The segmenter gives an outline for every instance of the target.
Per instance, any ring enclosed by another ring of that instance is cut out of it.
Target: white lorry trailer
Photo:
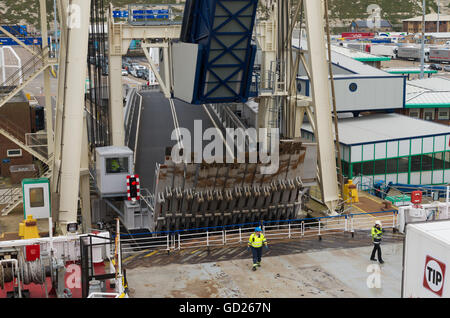
[[[393,45],[382,45],[372,44],[370,48],[370,53],[377,56],[384,56],[389,57],[395,59],[397,56],[398,47]]]
[[[402,293],[403,298],[450,298],[450,279],[449,275],[450,265],[450,220],[441,220],[440,221],[413,223],[407,224],[403,256]]]
[[[430,47],[429,59],[431,62],[446,63],[450,63],[450,47],[448,46],[446,47]]]
[[[397,57],[400,59],[415,60],[420,60],[421,56],[421,47],[419,46],[399,46],[398,49]],[[429,58],[430,50],[427,46],[424,50],[425,56],[424,58],[425,62],[429,62]]]

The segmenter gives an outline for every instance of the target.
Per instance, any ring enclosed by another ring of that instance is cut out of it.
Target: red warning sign
[[[445,273],[446,265],[443,263],[427,255],[426,257],[424,273],[423,286],[432,292],[442,297],[445,279]]]

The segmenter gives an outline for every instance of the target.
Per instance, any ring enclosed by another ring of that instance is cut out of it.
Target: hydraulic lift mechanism
[[[305,112],[314,129],[317,143],[318,159],[318,180],[321,187],[323,200],[330,213],[334,213],[339,203],[339,190],[337,176],[334,136],[332,126],[330,86],[325,43],[324,20],[324,2],[315,0],[300,0],[296,2],[289,0],[260,0],[260,4],[266,7],[269,14],[269,19],[256,22],[256,38],[262,50],[261,82],[263,88],[271,86],[271,93],[261,89],[259,98],[259,127],[279,129],[282,136],[286,138],[298,138]],[[61,45],[59,61],[58,92],[55,131],[54,158],[52,182],[53,207],[57,212],[61,232],[65,232],[76,223],[80,196],[82,204],[83,223],[87,226],[90,215],[89,196],[88,147],[86,133],[86,123],[83,119],[86,69],[79,66],[86,64],[89,32],[90,10],[90,0],[57,0],[61,24]],[[148,48],[153,47],[161,48],[166,61],[171,61],[173,50],[170,44],[173,39],[179,39],[181,31],[179,25],[152,26],[132,28],[124,24],[120,25],[113,22],[111,11],[108,21],[109,31],[109,43],[110,117],[112,140],[113,146],[121,146],[125,135],[123,131],[123,109],[121,91],[120,61],[130,41],[135,37],[144,40],[144,48],[149,59]],[[309,57],[307,62],[302,51],[292,48],[292,35],[301,11],[306,27]],[[312,90],[311,97],[298,97],[296,83],[297,69],[302,62],[310,78]],[[171,65],[163,65],[162,69],[169,75],[164,78],[157,71],[154,63],[150,63],[166,97],[172,97],[174,80],[171,76]],[[214,75],[226,86],[226,78],[217,73],[219,68],[214,65],[214,58],[207,60],[208,67],[205,71],[209,79]],[[210,82],[204,82],[211,88],[210,94],[202,97],[207,101],[219,88],[214,88]],[[200,33],[193,32],[189,43],[195,42]],[[249,82],[241,82],[243,86],[239,92],[245,92],[245,86]],[[250,61],[252,57],[248,55],[245,60]],[[220,33],[213,35],[219,40]]]

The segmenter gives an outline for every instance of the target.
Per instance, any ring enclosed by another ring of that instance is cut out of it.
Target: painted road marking
[[[195,250],[190,253],[193,254],[197,252],[198,251],[200,250],[198,249]]]
[[[356,208],[363,213],[368,215],[371,216],[371,217],[376,219],[376,217],[375,217],[369,213],[363,210],[357,206],[355,205],[353,205],[351,206]]]
[[[154,251],[144,256],[144,258],[150,257],[157,253],[158,253],[158,251]]]
[[[128,257],[123,260],[124,263],[133,259],[138,256],[142,254],[143,253],[135,253],[137,254]]]

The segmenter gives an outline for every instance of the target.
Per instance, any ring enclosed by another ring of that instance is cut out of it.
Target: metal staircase
[[[21,148],[45,164],[43,171],[38,171],[32,176],[33,178],[46,177],[50,177],[52,173],[51,168],[51,164],[52,158],[48,158],[47,147],[47,140],[38,138],[17,126],[17,123],[12,122],[5,116],[0,115],[0,134],[16,144]],[[18,70],[12,74],[2,83],[0,83],[0,107],[4,105],[25,87],[50,65],[56,64],[56,60],[48,59],[48,49],[46,48],[38,54],[33,56]],[[7,189],[0,190],[0,203],[3,207],[0,211],[1,216],[7,215],[23,202],[22,186],[16,184]]]
[[[38,54],[32,56],[28,61],[23,64],[21,68],[17,70],[12,74],[2,83],[0,83],[0,107],[4,105],[23,89],[43,71],[50,65],[54,65],[57,64],[57,59],[48,59],[48,48],[46,47]]]
[[[13,122],[6,118],[6,116],[0,115],[0,134],[7,138],[32,155],[44,163],[48,165],[49,163],[46,141],[45,142],[29,134],[25,131],[18,127],[16,123]]]

